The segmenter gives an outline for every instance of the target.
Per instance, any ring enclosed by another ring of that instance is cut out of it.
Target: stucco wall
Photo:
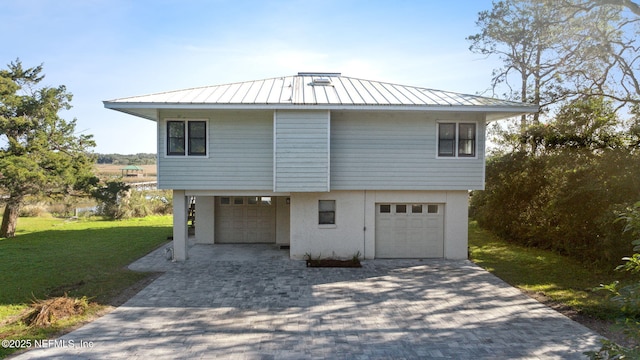
[[[468,191],[333,191],[326,193],[295,193],[291,195],[291,258],[302,259],[307,254],[324,257],[350,258],[358,252],[368,259],[375,258],[375,203],[425,203],[442,204],[444,208],[444,257],[448,259],[466,259],[468,244]],[[336,200],[336,225],[318,225],[318,200]]]
[[[326,193],[291,193],[291,244],[290,253],[292,259],[303,259],[305,254],[309,254],[315,258],[319,256],[324,257],[350,258],[359,252],[364,255],[364,191],[337,191]],[[336,200],[336,225],[318,225],[318,200]]]

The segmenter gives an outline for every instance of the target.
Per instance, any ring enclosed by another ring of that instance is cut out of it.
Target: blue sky
[[[3,49],[0,53],[1,68],[19,57],[26,68],[44,63],[45,86],[65,85],[74,96],[71,110],[59,114],[66,119],[78,118],[77,131],[94,135],[97,145],[94,152],[129,154],[156,151],[156,130],[154,122],[103,108],[102,101],[123,97],[202,86],[291,75],[305,71],[340,72],[346,76],[474,94],[484,92],[488,87],[497,59],[486,59],[469,51],[466,37],[478,32],[475,23],[479,11],[491,9],[491,0],[441,1],[437,0],[389,1],[365,0],[304,0],[292,1],[194,0],[66,0],[0,0],[0,31],[3,35]]]

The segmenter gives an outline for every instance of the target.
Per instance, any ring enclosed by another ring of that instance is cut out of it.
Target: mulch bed
[[[362,266],[359,260],[348,260],[326,259],[306,259],[306,267],[353,267],[358,268],[362,267]]]

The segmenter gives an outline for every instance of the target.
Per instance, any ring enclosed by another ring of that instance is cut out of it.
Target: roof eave
[[[530,113],[536,113],[540,109],[536,106],[523,104],[514,106],[460,105],[370,105],[303,104],[206,104],[184,103],[133,103],[104,101],[105,108],[119,111],[154,121],[158,120],[158,110],[258,110],[329,110],[352,111],[414,111],[437,112],[468,112],[485,113],[489,122]]]

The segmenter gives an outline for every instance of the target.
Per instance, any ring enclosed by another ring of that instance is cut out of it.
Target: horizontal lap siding
[[[332,113],[331,132],[331,190],[355,190],[360,189],[383,190],[459,190],[482,189],[484,179],[484,128],[482,121],[478,122],[478,158],[470,159],[437,159],[436,118],[427,119],[428,115],[416,113],[391,114],[371,113],[342,113]],[[452,120],[450,121],[471,121],[477,118]]]
[[[208,157],[165,157],[166,127],[164,123],[160,126],[160,147],[159,184],[160,188],[179,189],[253,190],[266,190],[271,191],[273,186],[273,117],[272,112],[207,112],[200,114],[194,114],[192,118],[203,119],[208,119]]]
[[[329,144],[328,140],[329,132],[329,113],[325,111],[277,111],[275,118],[275,178],[274,191],[281,192],[312,192],[329,190]]]

